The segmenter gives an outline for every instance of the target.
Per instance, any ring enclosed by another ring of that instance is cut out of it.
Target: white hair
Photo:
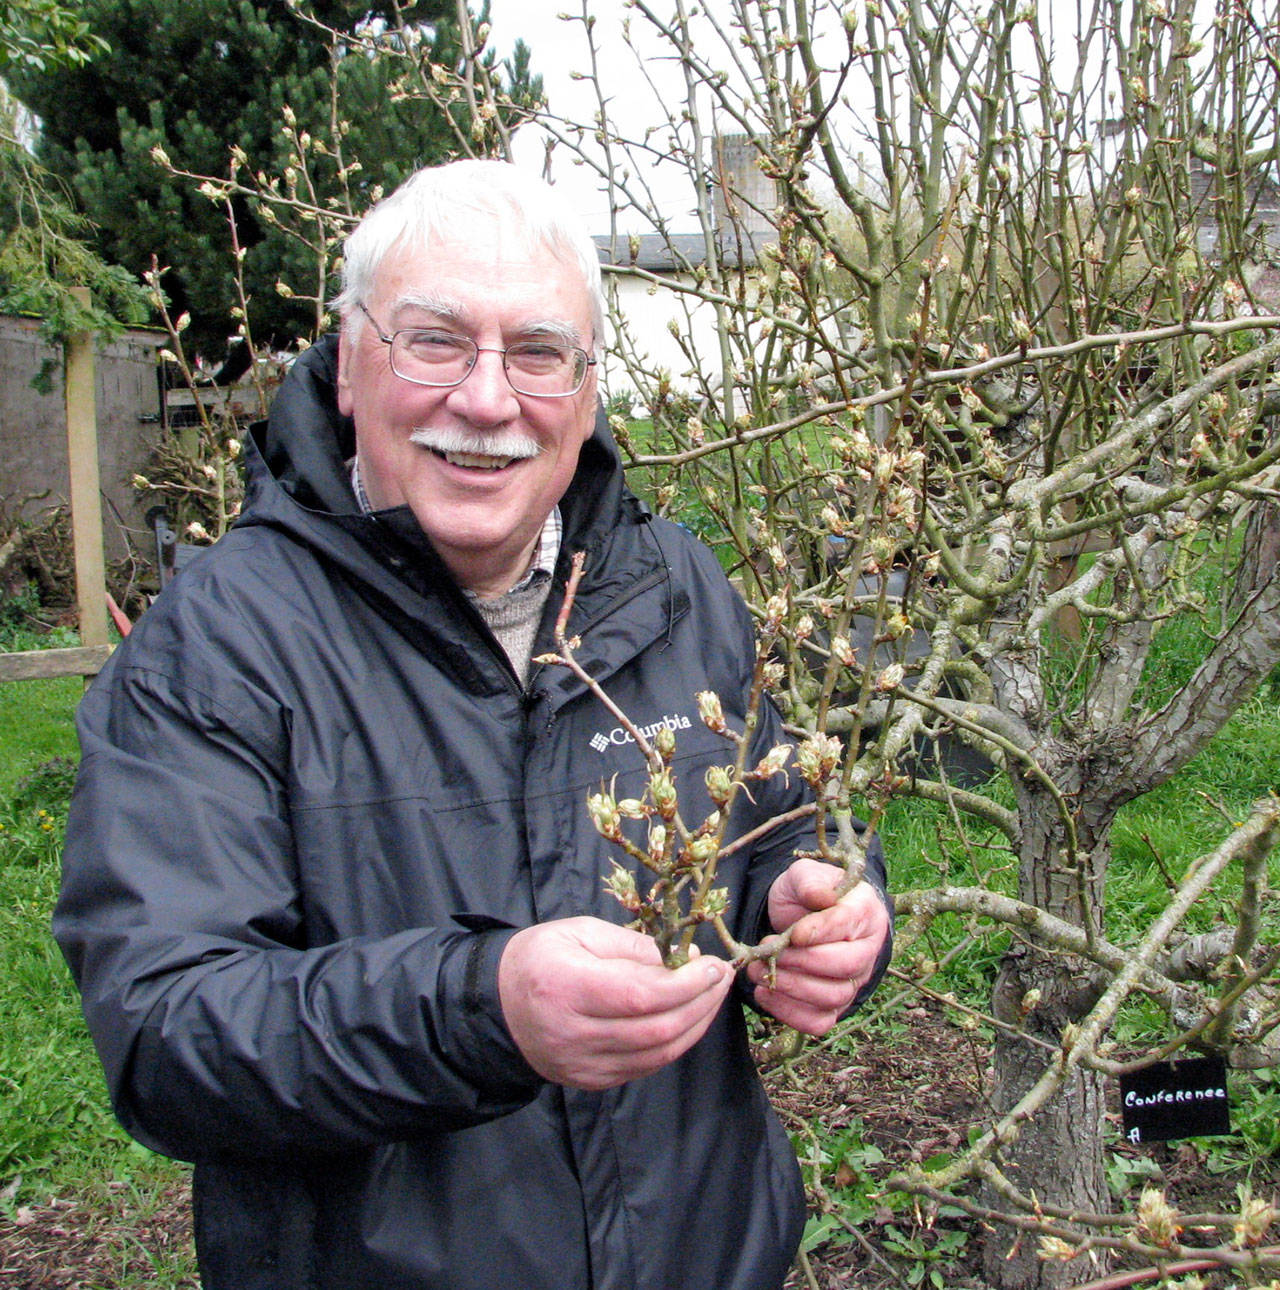
[[[377,273],[388,253],[407,246],[425,248],[434,240],[446,237],[466,241],[479,219],[509,219],[523,232],[530,250],[543,250],[580,270],[592,304],[594,347],[603,343],[603,301],[599,261],[595,245],[576,211],[551,186],[530,173],[504,161],[465,159],[419,170],[367,213],[345,242],[341,292],[331,303],[341,313],[343,328],[353,331],[363,323],[357,307],[367,299]]]

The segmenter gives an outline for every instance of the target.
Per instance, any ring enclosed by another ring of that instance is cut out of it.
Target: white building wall
[[[714,386],[719,382],[721,369],[714,307],[682,292],[622,274],[610,274],[604,285],[611,312],[625,320],[625,339],[621,338],[612,316],[607,320],[609,352],[604,359],[603,395],[635,394],[637,387],[618,352],[631,355],[645,373],[665,369],[670,375],[674,389],[695,395],[703,384]],[[680,342],[671,334],[672,323],[679,330]]]

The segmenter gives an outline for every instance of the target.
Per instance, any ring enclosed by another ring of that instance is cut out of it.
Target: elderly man
[[[700,957],[669,971],[602,886],[610,857],[583,804],[602,779],[638,795],[645,773],[640,751],[571,672],[530,662],[547,644],[574,552],[587,560],[571,623],[582,662],[638,723],[676,729],[675,772],[686,811],[709,810],[703,776],[728,747],[697,720],[695,693],[712,689],[741,724],[753,653],[749,620],[709,554],[680,529],[655,519],[628,492],[597,405],[595,351],[601,336],[599,272],[592,244],[549,188],[501,163],[462,162],[419,173],[369,214],[346,244],[341,335],[302,356],[249,450],[248,502],[235,529],[172,584],[113,658],[80,709],[83,766],[69,825],[57,935],[74,969],[120,1121],[144,1144],[194,1162],[195,1234],[205,1290],[673,1290],[777,1290],[804,1221],[798,1167],[751,1068],[733,972],[710,939]],[[792,824],[724,861],[732,925],[743,940],[793,926],[774,984],[739,982],[758,1007],[811,1034],[827,1030],[882,971],[889,932],[878,852],[867,883],[837,901],[835,868],[793,855],[808,839]],[[733,821],[739,834],[800,800],[779,775]],[[771,711],[756,735],[762,752],[781,736]]]

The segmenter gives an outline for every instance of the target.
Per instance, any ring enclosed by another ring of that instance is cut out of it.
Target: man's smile
[[[452,465],[469,469],[478,469],[494,471],[504,469],[514,461],[523,459],[512,457],[498,457],[474,453],[444,452],[434,448],[430,450],[433,454]]]
[[[474,434],[420,427],[411,433],[409,440],[454,467],[471,470],[500,471],[518,462],[531,459],[539,454],[540,447],[536,440],[518,432],[498,432]]]

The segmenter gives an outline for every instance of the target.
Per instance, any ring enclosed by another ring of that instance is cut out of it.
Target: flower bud
[[[718,841],[713,835],[705,835],[691,839],[687,848],[688,857],[694,864],[702,864],[714,857],[718,850]]]
[[[640,905],[640,899],[634,876],[616,861],[611,861],[611,872],[602,880],[606,889],[623,907],[632,912],[638,912]]]
[[[677,807],[677,792],[669,772],[664,770],[650,775],[649,786],[650,795],[661,817],[667,821],[674,818]]]
[[[716,805],[720,806],[727,802],[732,792],[732,774],[730,769],[722,766],[713,766],[708,768],[705,774],[705,781],[709,796]]]
[[[820,733],[809,736],[798,748],[796,756],[799,773],[811,787],[815,788],[829,777],[839,762],[842,746],[836,737]]]
[[[676,743],[674,731],[664,725],[657,730],[654,736],[654,747],[662,758],[667,759],[674,754]]]
[[[762,668],[762,678],[765,689],[775,692],[779,692],[785,680],[785,666],[777,659],[767,661]]]
[[[665,855],[668,834],[665,825],[658,824],[649,829],[648,840],[648,853],[650,860],[656,864],[661,862]]]
[[[760,760],[755,769],[754,774],[761,778],[769,778],[783,770],[793,750],[790,744],[780,744],[775,746]]]

